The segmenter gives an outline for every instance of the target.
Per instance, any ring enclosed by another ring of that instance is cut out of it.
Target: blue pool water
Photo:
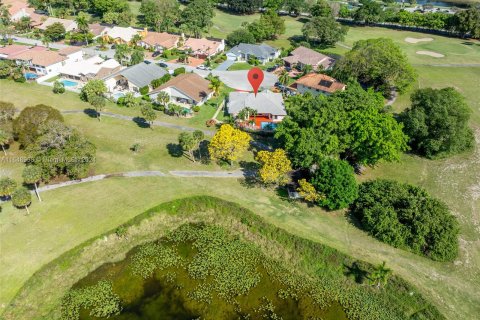
[[[115,101],[116,101],[120,98],[125,96],[125,94],[120,92],[116,92],[118,93],[115,93],[112,95]]]
[[[34,73],[27,72],[27,73],[24,74],[24,75],[27,80],[31,80],[39,78],[38,77],[38,75]]]
[[[60,82],[64,84],[65,87],[73,87],[78,85],[78,83],[74,81],[66,80],[61,80]]]

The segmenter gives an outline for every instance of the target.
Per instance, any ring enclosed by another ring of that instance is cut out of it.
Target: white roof
[[[243,109],[247,107],[251,108],[257,111],[258,113],[284,116],[286,113],[284,106],[283,98],[281,93],[275,93],[268,90],[257,93],[256,97],[254,93],[242,92],[231,92],[229,95],[228,110],[230,114],[237,114]]]
[[[115,26],[109,30],[105,31],[107,32],[105,33],[113,39],[119,38],[125,41],[126,42],[130,42],[134,35],[138,34],[139,30],[131,27],[121,27]]]
[[[117,61],[113,59],[105,60],[98,56],[94,56],[94,57],[84,60],[72,62],[68,62],[63,66],[59,70],[60,73],[78,77],[82,75],[94,74],[95,75],[103,68],[108,68],[113,69],[118,67],[121,65]]]

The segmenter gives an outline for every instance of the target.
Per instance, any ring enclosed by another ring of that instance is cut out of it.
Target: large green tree
[[[64,39],[66,34],[66,30],[63,24],[58,22],[57,22],[50,25],[45,29],[44,34],[47,38],[54,42]]]
[[[423,189],[415,186],[388,180],[375,180],[363,183],[359,189],[359,197],[352,206],[352,213],[360,222],[363,228],[377,239],[393,246],[409,250],[418,254],[424,255],[434,260],[443,261],[451,261],[455,259],[458,253],[458,237],[459,229],[458,222],[443,202],[433,198]]]
[[[19,188],[13,192],[12,197],[12,204],[16,207],[20,207],[24,208],[27,212],[27,214],[30,214],[28,207],[29,207],[32,201],[31,195],[30,191],[26,188],[25,187],[21,187]]]
[[[357,184],[355,180],[353,168],[349,164],[348,162],[331,158],[325,158],[318,162],[318,169],[313,174],[313,176],[310,182],[315,187],[316,191],[322,195],[318,201],[319,204],[326,207],[331,210],[343,209],[349,206],[357,198],[358,192]]]
[[[41,125],[47,122],[52,120],[56,120],[62,122],[64,121],[63,117],[59,111],[49,106],[44,105],[40,104],[35,106],[25,108],[21,111],[19,115],[15,120],[13,125],[14,133],[19,142],[22,146],[26,147],[31,144],[36,140],[39,135],[39,129]]]
[[[38,190],[38,183],[41,181],[42,177],[42,169],[36,166],[30,165],[25,167],[23,172],[22,175],[23,179],[26,184],[30,184],[34,186],[37,197],[40,202],[42,201],[40,194]]]
[[[228,45],[232,46],[232,47],[237,45],[241,43],[247,43],[252,44],[256,42],[256,40],[253,34],[249,31],[245,29],[237,29],[228,35],[226,39]]]
[[[0,197],[10,197],[15,190],[17,186],[17,183],[13,179],[6,177],[2,178],[0,178]]]
[[[456,29],[464,34],[467,34],[474,38],[480,39],[480,6],[476,5],[472,5],[469,9],[465,10],[460,10],[455,14],[456,22]]]
[[[354,20],[368,24],[379,22],[383,21],[383,9],[380,3],[373,0],[360,0],[361,6],[354,12],[353,16]]]
[[[181,16],[182,24],[182,28],[190,34],[197,38],[201,37],[203,33],[208,32],[209,28],[213,25],[212,20],[215,14],[213,4],[211,0],[192,0],[186,7],[182,12]]]
[[[175,24],[179,21],[180,17],[180,10],[178,1],[174,0],[143,0],[139,11],[143,14],[144,20],[146,25],[152,28],[156,31],[168,31],[175,27]]]
[[[361,40],[356,42],[353,47],[335,66],[334,75],[342,80],[355,79],[368,86],[370,86],[388,96],[393,88],[402,93],[413,84],[416,79],[416,73],[411,65],[410,65],[406,56],[401,50],[391,39],[382,38],[376,39]]]
[[[392,115],[383,111],[383,99],[381,95],[370,90],[365,91],[357,84],[352,84],[344,91],[338,92],[328,97],[320,96],[315,97],[309,94],[295,96],[288,99],[286,105],[288,115],[277,128],[276,137],[280,139],[296,167],[310,168],[319,159],[326,156],[341,157],[350,161],[370,165],[374,165],[380,161],[395,161],[399,159],[401,152],[407,149],[407,138],[402,131],[402,126],[398,124]]]
[[[348,28],[338,23],[332,15],[324,17],[325,16],[316,16],[312,18],[309,22],[305,23],[302,29],[302,32],[305,38],[310,42],[317,43],[325,45],[333,45],[337,42],[343,40],[346,34],[347,34]]]
[[[285,33],[285,20],[281,17],[273,10],[270,9],[263,13],[262,14],[259,19],[247,25],[247,29],[254,37],[257,42],[260,42],[266,40],[270,40],[274,39],[279,35]]]
[[[92,99],[96,96],[102,96],[102,98],[107,91],[107,88],[104,82],[104,81],[98,79],[94,79],[89,81],[88,81],[86,85],[82,88],[80,95],[81,99],[84,101],[91,103]]]
[[[453,88],[436,89],[428,88],[417,90],[411,97],[412,106],[402,113],[400,119],[404,124],[404,131],[410,138],[409,144],[414,151],[429,158],[438,158],[461,152],[470,149],[474,146],[474,137],[473,132],[468,125],[471,111],[463,96]]]

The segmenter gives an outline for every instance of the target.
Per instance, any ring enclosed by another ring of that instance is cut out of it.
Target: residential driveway
[[[236,61],[232,60],[227,59],[216,68],[215,71],[227,71],[229,67],[233,65],[235,62]]]

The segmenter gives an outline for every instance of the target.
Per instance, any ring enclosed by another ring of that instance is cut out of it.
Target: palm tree
[[[26,184],[33,184],[34,186],[37,197],[40,202],[42,201],[38,189],[38,183],[42,178],[42,171],[38,166],[34,166],[30,165],[30,166],[25,167],[22,176]]]
[[[170,101],[170,97],[168,93],[163,91],[160,91],[158,94],[156,99],[158,103],[164,107],[166,107],[167,103]]]
[[[31,203],[32,199],[31,198],[31,194],[28,189],[24,187],[20,187],[20,188],[14,191],[12,195],[12,202],[15,207],[23,207],[27,210],[27,214],[30,214],[28,207]]]
[[[132,45],[137,46],[138,42],[142,40],[142,38],[140,34],[135,34],[132,38],[130,42]]]
[[[285,70],[283,70],[280,75],[279,77],[279,81],[282,85],[286,86],[290,80],[289,72]]]
[[[221,80],[220,80],[218,76],[213,76],[210,81],[209,88],[213,90],[214,94],[214,96],[218,96],[220,94],[223,84]]]
[[[306,75],[312,72],[313,71],[313,67],[310,65],[307,64],[302,67],[303,75]]]
[[[381,285],[385,285],[387,282],[392,272],[392,270],[388,268],[386,268],[386,262],[384,261],[383,263],[375,267],[374,272],[370,273],[369,277],[368,277],[372,285],[376,285],[377,288],[380,288]]]
[[[89,22],[90,18],[86,13],[82,12],[80,12],[76,18],[75,20],[77,24],[78,28],[80,32],[84,33],[86,43],[88,46],[88,44]]]

